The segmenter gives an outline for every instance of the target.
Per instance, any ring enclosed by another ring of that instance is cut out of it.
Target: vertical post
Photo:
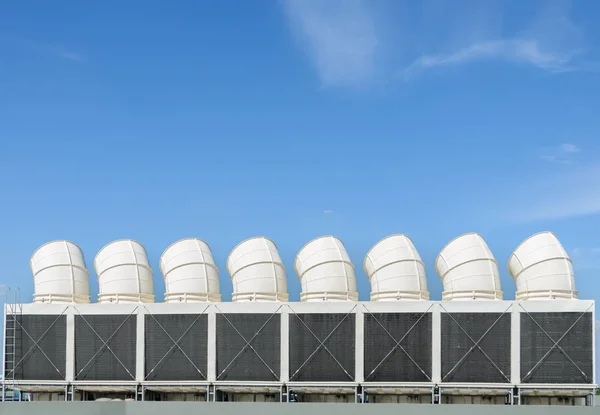
[[[208,317],[207,324],[207,331],[208,329],[207,338],[208,343],[207,346],[207,381],[212,383],[216,381],[216,328],[216,314],[215,307],[211,306],[206,312]]]
[[[145,378],[145,316],[146,310],[142,307],[138,307],[136,313],[136,363],[135,380],[138,382],[143,382]]]
[[[520,362],[520,351],[521,339],[520,318],[521,314],[519,310],[518,302],[513,302],[513,307],[511,311],[511,383],[516,386],[521,383]]]
[[[432,316],[432,381],[436,386],[440,383],[442,378],[441,367],[441,339],[442,335],[441,326],[441,311],[439,305],[436,304],[431,310]]]
[[[289,309],[287,304],[286,306],[282,307],[279,313],[281,321],[280,322],[281,326],[280,327],[281,335],[280,342],[280,382],[285,383],[289,381]]]
[[[75,316],[73,312],[74,311],[72,307],[70,307],[66,312],[66,364],[65,381],[69,383],[75,381]]]
[[[357,307],[354,312],[355,319],[355,382],[360,384],[360,383],[364,382],[364,311],[362,307]]]

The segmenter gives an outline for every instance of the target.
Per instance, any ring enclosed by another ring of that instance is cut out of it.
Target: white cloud
[[[324,212],[322,213],[327,214],[332,214],[333,212],[333,210],[324,210]]]
[[[326,87],[351,86],[367,83],[371,80],[374,71],[376,47],[378,43],[374,23],[369,15],[369,11],[362,0],[284,0],[284,8],[291,28],[300,41],[315,66],[322,84]]]
[[[543,154],[540,156],[543,160],[551,162],[565,164],[569,164],[573,162],[577,154],[581,152],[580,148],[573,144],[565,143],[555,148],[551,148],[543,150]]]
[[[600,213],[600,164],[591,166],[579,166],[568,171],[558,171],[552,174],[547,174],[535,181],[524,181],[517,187],[511,190],[512,200],[519,200],[517,204],[511,202],[511,219],[518,221],[535,221],[559,219]]]
[[[515,40],[503,40],[482,42],[473,44],[447,55],[426,55],[417,59],[403,71],[405,77],[424,70],[439,67],[465,64],[485,60],[502,60],[522,64],[528,64],[548,72],[556,73],[577,70],[577,66],[573,64],[573,58],[579,54],[577,50],[561,53],[542,49],[539,42],[534,39],[519,39]]]
[[[48,43],[24,38],[16,36],[3,36],[1,40],[9,41],[8,43],[18,47],[24,48],[42,54],[50,55],[75,62],[85,62],[86,58],[82,55],[69,50],[61,45]]]

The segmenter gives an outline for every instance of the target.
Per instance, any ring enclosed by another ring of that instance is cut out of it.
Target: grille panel
[[[207,328],[208,316],[204,315],[153,314],[145,316],[145,368],[146,380],[155,381],[178,380],[184,381],[205,380],[207,371],[207,345],[208,333]]]
[[[547,313],[522,313],[520,318],[521,322],[521,371],[522,383],[536,383],[589,384],[593,383],[593,347],[592,343],[593,325],[592,313],[561,312]],[[552,349],[554,342],[559,340],[565,334],[559,345],[569,357],[568,358],[557,348]],[[548,338],[544,331],[551,336],[554,341]],[[574,324],[573,328],[567,333],[568,329]],[[575,365],[568,359],[574,360]],[[548,356],[544,357],[549,352]]]
[[[249,314],[241,313],[237,314],[230,313],[216,315],[217,328],[216,332],[217,350],[217,381],[278,381],[280,377],[280,370],[281,316],[277,314]],[[248,341],[252,347],[246,347]]]
[[[442,382],[481,383],[510,383],[511,359],[511,313],[442,313],[441,317],[442,329],[441,339],[442,377]],[[469,351],[480,338],[478,345],[481,349],[475,347],[470,353]]]
[[[12,315],[7,315],[5,345],[5,371],[4,375],[6,379],[12,379],[13,375],[11,372],[14,366],[14,380],[31,380],[64,381],[66,370],[66,316],[48,315],[16,315],[16,326]],[[12,327],[17,328],[14,332],[15,338],[14,357],[12,340],[8,337],[13,335]]]
[[[427,382],[431,380],[432,362],[432,318],[430,313],[377,313],[377,314],[364,314],[365,327],[364,340],[364,365],[365,381],[372,382]],[[400,342],[400,346],[395,348],[397,342]],[[400,347],[406,351],[406,354]]]
[[[289,357],[290,380],[300,382],[305,381],[316,382],[339,381],[353,381],[355,376],[355,314],[330,314],[320,313],[318,314],[295,314],[289,315]],[[320,347],[319,340],[325,344],[330,353],[324,347]],[[317,336],[318,340],[314,337],[312,333]]]
[[[75,315],[75,380],[82,380],[107,381],[112,380],[123,380],[130,381],[135,379],[136,353],[136,315]],[[105,341],[109,347],[104,346]]]

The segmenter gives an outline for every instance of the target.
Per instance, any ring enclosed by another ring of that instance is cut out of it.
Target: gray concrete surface
[[[213,403],[159,402],[46,402],[12,403],[0,403],[0,415],[156,415],[190,415],[206,414],[217,415],[365,415],[397,415],[401,414],[420,415],[438,414],[451,415],[498,415],[509,414],[540,415],[579,414],[600,415],[600,407],[546,406],[493,406],[382,404],[359,405],[347,404],[309,404]]]

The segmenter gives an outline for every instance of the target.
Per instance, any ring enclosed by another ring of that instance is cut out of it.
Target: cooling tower
[[[196,238],[186,238],[178,241],[169,246],[162,255],[159,262],[159,266],[165,281],[165,302],[217,302],[221,300],[219,280],[219,272],[214,260],[210,247],[204,242]]]
[[[516,300],[524,300],[577,299],[578,295],[575,286],[575,280],[572,262],[567,253],[555,235],[551,232],[542,232],[531,236],[521,243],[512,254],[509,260],[508,271],[514,279],[517,286]]]
[[[248,301],[266,302],[271,301],[288,301],[288,296],[285,269],[275,243],[266,237],[254,237],[239,243],[231,252],[226,261],[228,271],[231,277],[233,287],[232,302]]]
[[[502,300],[503,296],[501,289],[497,262],[482,236],[475,233],[467,233],[452,240],[440,252],[435,262],[436,271],[442,280],[444,291],[442,297],[442,301],[471,300]]]
[[[371,301],[421,300],[429,300],[429,295],[424,264],[412,241],[408,236],[400,234],[386,237],[373,246],[366,256],[364,262],[364,270],[368,277],[371,284]]]
[[[138,242],[128,239],[111,242],[99,251],[94,262],[99,284],[99,303],[147,303],[154,302],[152,273],[145,248]]]
[[[86,267],[83,252],[76,244],[68,241],[61,240],[46,243],[36,250],[29,261],[34,281],[34,293],[33,302],[38,303],[90,303],[89,286],[89,272]]]
[[[331,236],[322,236],[307,243],[298,253],[295,260],[295,270],[300,279],[302,288],[301,301],[309,302],[324,301],[358,301],[354,268],[349,256],[343,244],[338,238]]]

